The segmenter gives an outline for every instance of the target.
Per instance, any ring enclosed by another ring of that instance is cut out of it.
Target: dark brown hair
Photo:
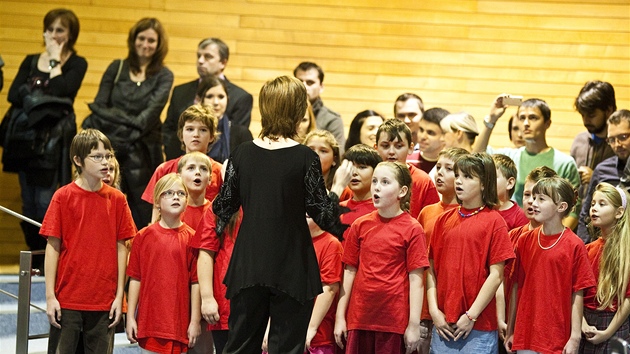
[[[140,62],[135,47],[135,42],[139,33],[152,28],[158,35],[158,44],[155,52],[146,70],[146,77],[152,76],[158,73],[164,66],[164,60],[168,52],[168,40],[164,28],[161,23],[157,18],[144,18],[140,20],[130,29],[127,41],[128,49],[128,55],[127,59],[132,72],[136,74],[140,72]]]

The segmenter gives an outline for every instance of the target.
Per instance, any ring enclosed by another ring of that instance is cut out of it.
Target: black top
[[[61,69],[63,73],[49,80],[49,73],[39,71],[35,65],[33,72],[33,76],[41,79],[41,87],[45,93],[58,97],[67,97],[74,100],[87,70],[87,62],[84,58],[73,53],[63,65]],[[31,65],[35,56],[39,57],[39,54],[27,55],[21,64],[17,74],[11,85],[7,98],[9,102],[21,108],[26,92],[20,90],[20,86],[28,82],[31,74]]]
[[[307,212],[321,228],[340,236],[346,228],[339,221],[337,196],[333,193],[327,196],[318,156],[308,147],[300,145],[274,150],[268,150],[258,146],[253,142],[246,142],[238,146],[228,161],[223,187],[213,203],[213,210],[219,219],[217,232],[222,232],[222,227],[242,204],[243,217],[228,270],[224,282],[227,286],[226,298],[230,298],[244,288],[259,285],[275,288],[302,302],[313,298],[322,291],[318,263],[305,217]]]

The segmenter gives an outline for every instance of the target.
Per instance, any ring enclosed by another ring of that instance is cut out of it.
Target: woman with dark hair
[[[43,42],[45,49],[42,53],[27,55],[20,67],[8,93],[8,100],[12,105],[12,111],[22,110],[26,111],[28,105],[35,102],[29,99],[40,94],[68,100],[63,109],[56,109],[53,115],[57,115],[58,122],[51,128],[44,153],[47,158],[21,158],[17,156],[8,156],[10,150],[5,140],[3,160],[5,171],[18,172],[24,216],[41,222],[46,212],[53,194],[59,185],[68,184],[72,179],[69,152],[70,143],[76,132],[76,123],[72,105],[87,70],[87,61],[76,54],[74,47],[79,34],[79,20],[71,10],[59,8],[49,11],[45,16],[43,22]],[[31,250],[45,249],[46,240],[39,236],[39,228],[25,222],[21,222],[27,244]],[[46,116],[40,122],[51,121],[51,116]],[[19,151],[25,147],[16,145]],[[8,162],[14,159],[15,164]],[[35,128],[41,131],[40,127]]]
[[[364,144],[373,147],[376,143],[376,133],[379,126],[386,120],[383,116],[377,112],[372,110],[364,110],[356,115],[354,119],[352,120],[346,142],[344,151],[348,150],[353,146],[359,144]]]
[[[242,125],[234,124],[226,114],[226,110],[229,100],[225,81],[213,75],[202,78],[198,86],[196,96],[196,100],[202,104],[211,108],[218,119],[218,124],[216,138],[210,149],[209,156],[216,161],[222,163],[228,158],[235,147],[246,141],[252,141],[253,137],[248,128]]]
[[[143,18],[134,25],[129,32],[127,43],[129,51],[126,59],[113,61],[106,70],[101,81],[98,93],[93,103],[89,105],[93,113],[83,122],[83,128],[97,128],[109,137],[117,154],[122,176],[121,190],[125,193],[135,222],[139,229],[149,224],[151,216],[151,205],[141,200],[141,196],[154,171],[163,160],[160,115],[167,102],[173,82],[173,74],[163,63],[168,50],[168,43],[164,28],[157,18]]]

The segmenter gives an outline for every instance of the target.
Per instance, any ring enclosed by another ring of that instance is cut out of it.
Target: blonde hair
[[[336,171],[340,164],[340,150],[339,145],[334,136],[331,132],[324,130],[314,130],[306,135],[302,144],[307,145],[310,140],[314,137],[318,137],[323,139],[329,145],[333,152],[333,163],[329,171],[327,176],[324,176],[326,188],[330,190],[332,186],[334,176]]]
[[[178,173],[181,173],[186,164],[191,160],[195,160],[195,161],[203,163],[208,169],[211,174],[212,168],[212,164],[210,158],[205,154],[198,151],[194,151],[186,154],[179,160],[177,169]]]
[[[108,162],[109,166],[112,166],[114,170],[113,173],[113,177],[111,181],[111,186],[119,190],[120,190],[121,178],[120,169],[120,165],[118,161],[115,156],[113,151],[111,151],[112,155]]]
[[[607,238],[603,250],[599,266],[599,276],[596,297],[600,304],[599,311],[608,308],[614,309],[614,301],[617,300],[617,305],[621,304],[625,296],[630,276],[630,225],[628,225],[629,215],[628,209],[626,206],[620,219],[618,219]],[[628,200],[628,194],[620,189],[613,187],[611,184],[603,182],[598,184],[594,192],[601,192],[604,197],[615,209],[622,208],[622,195],[619,193],[624,193],[625,199]]]
[[[188,191],[185,185],[181,176],[175,173],[170,173],[165,175],[159,179],[155,186],[153,195],[154,201],[154,208],[158,209],[158,214],[156,222],[161,219],[160,206],[161,195],[168,190],[172,188],[175,184],[179,182],[187,195]],[[186,198],[183,198],[184,202],[186,202]]]
[[[451,132],[460,131],[464,132],[467,138],[471,145],[474,143],[475,138],[479,135],[479,131],[475,120],[473,116],[466,112],[461,112],[457,113],[452,113],[443,118],[440,122],[440,126],[444,133]]]

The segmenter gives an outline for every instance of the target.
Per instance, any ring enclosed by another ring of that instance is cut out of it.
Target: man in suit
[[[226,113],[231,123],[244,126],[248,129],[251,119],[251,113],[253,102],[253,96],[228,80],[223,73],[229,58],[229,48],[223,41],[217,38],[206,38],[199,43],[197,51],[197,72],[201,78],[208,75],[215,75],[224,80],[227,86],[228,102]],[[167,160],[175,158],[182,155],[181,144],[177,136],[177,124],[180,114],[191,105],[195,103],[197,87],[200,79],[196,80],[174,87],[166,118],[162,130],[164,148]]]

